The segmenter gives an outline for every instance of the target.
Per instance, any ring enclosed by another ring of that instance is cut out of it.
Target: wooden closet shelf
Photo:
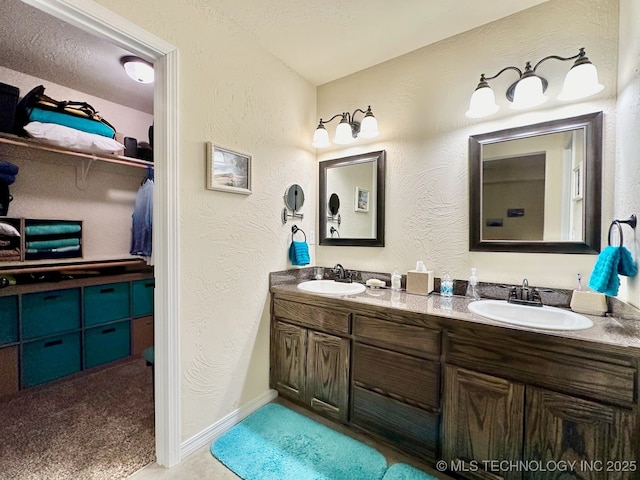
[[[147,263],[142,259],[133,258],[129,259],[108,260],[88,261],[80,261],[65,263],[60,262],[56,263],[51,262],[25,265],[15,265],[4,267],[0,266],[0,274],[10,275],[32,273],[78,270],[93,269],[101,269],[125,266],[143,266]]]
[[[69,150],[40,142],[36,140],[25,138],[10,134],[0,132],[0,144],[5,144],[12,145],[61,154],[80,158],[84,159],[95,160],[141,168],[153,167],[155,163],[147,161],[123,156],[109,154],[97,154],[81,152]]]

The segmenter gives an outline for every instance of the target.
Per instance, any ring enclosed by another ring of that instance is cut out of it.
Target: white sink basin
[[[353,295],[361,293],[365,291],[365,285],[358,283],[344,283],[331,280],[314,280],[303,282],[297,285],[298,289],[308,292],[313,293],[338,296],[345,295]]]
[[[495,300],[482,300],[473,302],[468,305],[468,309],[472,312],[487,318],[511,324],[531,327],[534,328],[552,330],[581,330],[590,328],[594,325],[591,320],[584,316],[568,310],[547,306],[540,307],[512,304],[505,301]]]

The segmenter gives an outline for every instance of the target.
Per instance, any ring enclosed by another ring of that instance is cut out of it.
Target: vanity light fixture
[[[513,66],[506,67],[490,78],[481,73],[480,81],[471,98],[469,109],[465,114],[468,118],[481,118],[489,116],[498,111],[500,107],[495,103],[495,94],[487,82],[498,77],[507,70],[516,70],[520,78],[507,89],[506,96],[511,103],[510,108],[516,110],[531,108],[539,105],[547,101],[548,97],[544,95],[548,84],[547,80],[536,73],[539,66],[544,62],[550,59],[565,61],[576,60],[565,77],[562,92],[558,95],[558,99],[564,101],[577,100],[591,96],[601,91],[604,87],[598,80],[597,70],[586,55],[584,48],[580,48],[578,54],[570,57],[562,57],[555,55],[548,56],[537,62],[532,69],[530,61],[526,63],[524,72]]]
[[[345,145],[353,143],[357,137],[368,138],[376,138],[379,134],[377,121],[371,110],[369,105],[367,110],[357,109],[351,114],[347,112],[337,114],[325,121],[321,118],[318,127],[314,133],[312,146],[316,148],[325,148],[330,146],[329,135],[324,125],[339,117],[341,118],[336,130],[333,143],[341,145]],[[361,122],[354,119],[357,112],[363,113],[364,116]]]
[[[125,56],[120,60],[128,76],[136,82],[146,84],[153,83],[154,79],[154,69],[152,64],[141,58],[134,56]]]

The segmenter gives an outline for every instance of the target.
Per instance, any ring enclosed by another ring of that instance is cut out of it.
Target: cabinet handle
[[[63,342],[63,340],[59,339],[57,340],[46,342],[44,344],[44,348],[62,344]]]
[[[146,285],[145,283],[145,288],[153,288],[155,284],[153,283],[147,283]]]
[[[111,333],[116,331],[116,329],[117,328],[113,327],[111,328],[110,328],[103,330],[102,331],[103,334]]]
[[[58,299],[62,296],[58,295],[49,295],[44,297],[43,296],[43,300],[53,300]]]
[[[115,291],[115,290],[112,286],[111,288],[107,288],[103,289],[100,290],[100,293],[110,293]]]

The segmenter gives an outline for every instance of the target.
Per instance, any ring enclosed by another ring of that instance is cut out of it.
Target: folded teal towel
[[[63,238],[63,239],[26,242],[26,249],[45,249],[56,248],[58,249],[63,247],[76,246],[80,245],[80,239],[76,238]]]
[[[289,249],[289,258],[292,264],[298,266],[302,266],[306,265],[310,263],[310,259],[309,255],[308,244],[305,242],[292,241],[291,245]]]
[[[81,246],[72,246],[56,248],[28,248],[25,252],[31,254],[46,253],[59,253],[79,251]]]
[[[599,255],[591,275],[588,286],[598,292],[603,293],[609,296],[617,296],[620,284],[619,274],[631,277],[637,275],[637,266],[632,257],[631,253],[623,246],[607,246]]]
[[[78,130],[111,138],[114,138],[114,131],[108,126],[98,121],[87,118],[79,117],[59,112],[41,109],[37,108],[33,108],[29,116],[29,121],[36,121],[44,123],[51,123],[61,125]]]
[[[76,223],[55,223],[51,224],[38,224],[30,225],[25,227],[25,233],[28,235],[51,235],[71,233],[75,233],[81,231],[81,226]]]

